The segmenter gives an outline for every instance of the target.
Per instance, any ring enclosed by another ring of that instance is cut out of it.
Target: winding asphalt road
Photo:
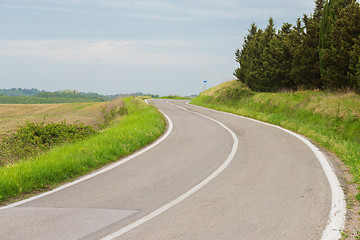
[[[154,104],[171,119],[169,135],[152,148],[120,165],[46,195],[5,207],[0,209],[0,239],[165,239],[242,239],[246,240],[273,239],[337,239],[339,230],[332,231],[328,237],[323,238],[323,233],[329,224],[329,214],[332,209],[332,193],[327,176],[314,153],[307,145],[296,137],[280,129],[231,115],[189,105],[184,101],[153,100]]]

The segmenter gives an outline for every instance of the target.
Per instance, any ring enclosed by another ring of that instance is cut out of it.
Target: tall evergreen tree
[[[355,85],[353,89],[358,92],[360,92],[360,35],[355,41],[355,43],[351,52],[350,66],[350,70],[349,75],[351,79],[354,84]]]
[[[351,27],[346,31],[350,31],[352,36],[353,43],[354,43],[350,52],[349,69],[348,76],[352,89],[357,90],[355,91],[360,92],[360,71],[359,73],[360,65],[360,12],[360,8],[359,3],[355,2],[357,1],[352,1],[351,5],[349,8],[354,10],[354,14],[351,18],[352,24],[358,24],[354,26],[350,25],[349,27]],[[350,16],[346,16],[347,18]]]
[[[235,76],[242,82],[246,84],[247,84],[245,77],[248,76],[249,72],[249,65],[251,64],[252,54],[251,49],[249,46],[258,33],[258,28],[255,23],[252,23],[251,28],[247,31],[249,31],[247,35],[244,38],[244,43],[241,50],[237,49],[235,53],[235,61],[239,63],[240,67],[235,70],[234,75]]]
[[[333,90],[345,88],[355,89],[360,92],[360,7],[356,0],[316,0],[314,12],[309,18],[306,14],[293,27],[288,23],[284,23],[280,31],[276,32],[273,19],[269,19],[268,25],[265,30],[258,29],[256,25],[252,24],[248,34],[244,40],[243,48],[235,52],[236,60],[240,66],[233,74],[241,81],[246,84],[254,91],[277,91],[283,89],[296,89],[300,87],[307,89],[329,89]]]
[[[325,4],[325,0],[315,0],[315,7],[313,15],[313,19],[320,24],[321,19],[323,14],[324,4]]]
[[[273,56],[277,58],[277,66],[273,67],[275,75],[274,81],[278,84],[272,90],[277,91],[283,89],[294,89],[294,82],[292,78],[291,79],[291,74],[292,64],[294,56],[294,49],[300,44],[298,40],[299,38],[298,34],[293,30],[298,28],[297,27],[302,27],[299,25],[292,29],[292,24],[288,23],[284,23],[281,29],[278,33],[276,38],[277,40],[273,50],[275,54]]]
[[[258,35],[254,42],[256,44],[252,47],[259,49],[258,55],[254,59],[254,64],[252,64],[250,74],[249,73],[248,85],[252,90],[257,91],[272,91],[277,84],[274,78],[274,72],[272,68],[276,66],[276,63],[272,54],[274,54],[272,46],[273,47],[275,39],[276,31],[273,18],[269,18],[268,25],[262,33]]]
[[[295,83],[298,88],[311,89],[322,89],[323,85],[320,74],[319,45],[319,35],[320,23],[323,6],[323,0],[317,0],[315,9],[313,14],[310,18],[305,14],[302,19],[304,26],[299,33],[300,43],[297,44],[294,55],[294,60],[292,65],[291,76]]]
[[[297,19],[297,23],[292,32],[292,36],[293,48],[292,47],[293,59],[290,73],[290,77],[294,83],[294,85],[297,89],[299,86],[303,86],[305,85],[304,80],[304,75],[306,75],[307,67],[305,63],[304,65],[304,59],[305,53],[307,50],[304,45],[304,33],[305,35],[304,28],[305,28],[302,24],[302,23],[301,19]]]
[[[356,67],[351,59],[358,59],[354,55],[353,48],[360,33],[360,9],[356,0],[331,0],[324,6],[324,14],[322,18],[320,30],[320,61],[321,77],[324,83],[325,88],[330,89],[355,88],[357,84],[355,71]]]
[[[359,56],[358,62],[356,66],[356,70],[357,86],[357,92],[360,92],[360,58]]]

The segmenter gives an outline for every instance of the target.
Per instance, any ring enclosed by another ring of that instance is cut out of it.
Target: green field
[[[315,142],[335,154],[349,167],[350,171],[354,177],[354,181],[359,187],[360,183],[360,96],[351,92],[347,93],[330,93],[319,91],[306,91],[275,93],[256,93],[251,91],[238,81],[230,81],[205,91],[190,103],[253,118],[281,126],[307,136]],[[357,200],[360,200],[359,192],[356,196]]]

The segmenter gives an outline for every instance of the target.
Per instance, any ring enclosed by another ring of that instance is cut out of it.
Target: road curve
[[[171,101],[155,100],[154,104],[172,120],[173,130],[166,139],[154,147],[124,164],[58,191],[22,204],[0,209],[0,239],[293,239],[320,239],[327,225],[332,201],[329,183],[318,160],[310,148],[297,138],[281,130],[245,119],[188,105],[183,101]],[[119,235],[113,235],[144,218],[148,219]],[[186,196],[157,215],[155,213],[182,196]],[[201,184],[212,176],[209,182]],[[199,186],[196,191],[186,194]]]

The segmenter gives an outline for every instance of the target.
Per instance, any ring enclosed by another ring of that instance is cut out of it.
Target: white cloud
[[[172,66],[177,65],[182,66],[195,64],[201,61],[206,63],[206,65],[217,62],[206,53],[196,51],[197,47],[196,44],[201,44],[201,42],[173,40],[151,40],[129,41],[105,40],[47,40],[29,41],[0,41],[0,56],[7,57],[46,59],[52,61],[56,61],[70,63],[88,63],[101,62],[109,64],[135,65],[156,66]]]
[[[0,41],[0,55],[7,56],[45,58],[52,60],[69,61],[89,61],[89,60],[101,57],[105,58],[113,56],[125,49],[126,42],[118,41],[106,41],[108,40],[99,41],[66,40],[36,40],[30,41],[26,40],[24,41]]]
[[[271,15],[291,15],[294,9],[307,9],[313,6],[313,1],[307,0],[308,1],[279,0],[271,2],[263,0],[247,1],[249,0],[180,0],[176,1],[160,0],[65,0],[61,1],[57,0],[36,0],[30,2],[26,0],[3,0],[0,7],[26,9],[34,10],[42,12],[63,12],[67,13],[76,12],[95,12],[101,9],[111,9],[136,18],[142,18],[162,20],[191,20],[203,18],[213,18],[224,19],[231,18],[239,19],[250,18],[255,19],[267,17]]]

